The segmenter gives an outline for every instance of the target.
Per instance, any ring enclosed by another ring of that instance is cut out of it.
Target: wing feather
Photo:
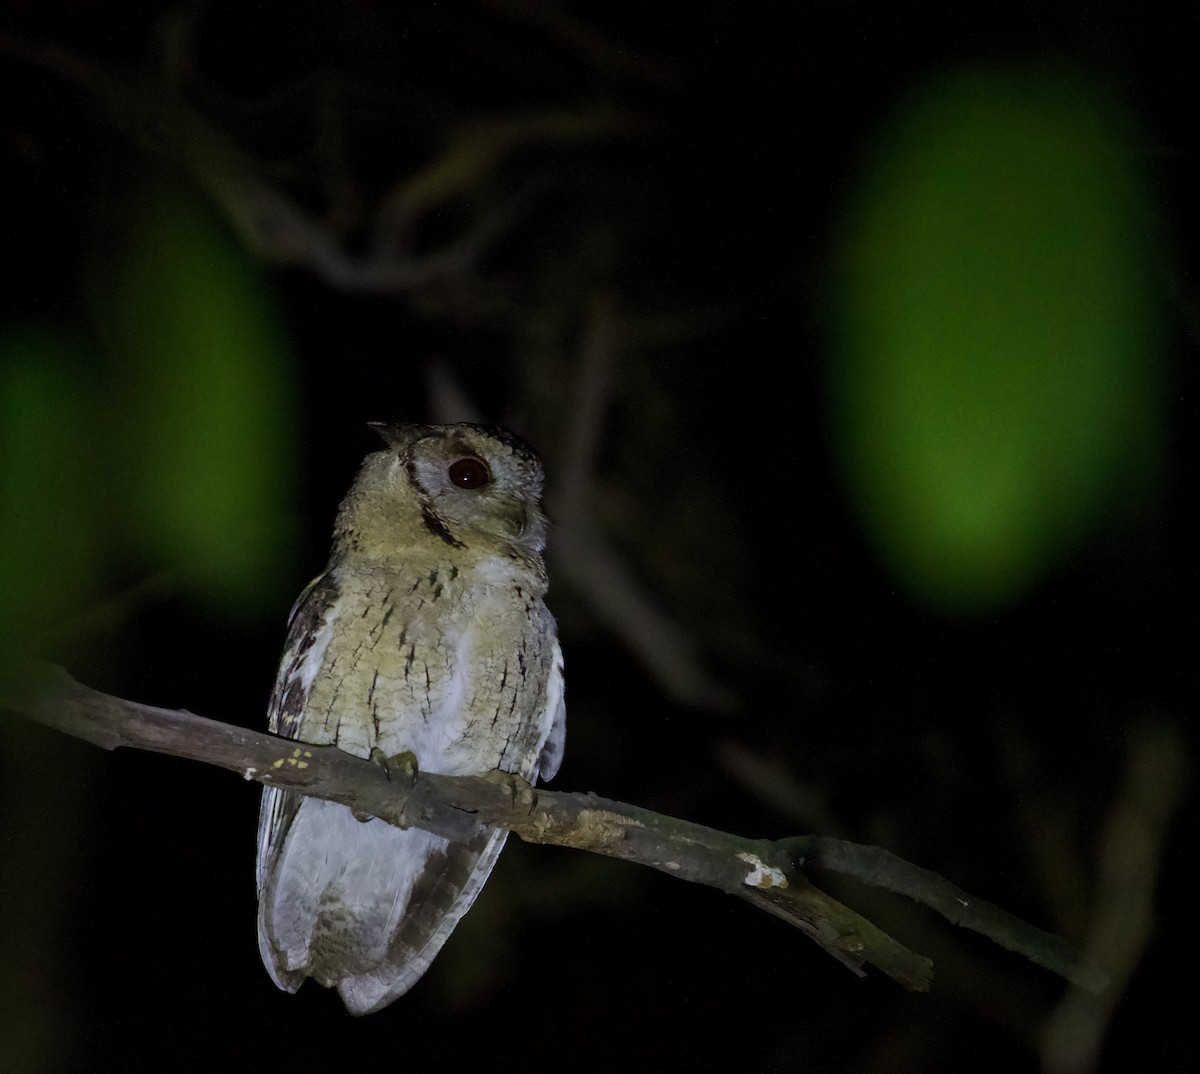
[[[287,639],[268,708],[268,727],[271,733],[290,738],[297,738],[303,712],[316,672],[315,667],[328,644],[332,618],[336,611],[338,586],[330,571],[326,571],[311,582],[296,600],[289,614]],[[301,796],[265,786],[261,803],[258,829],[257,888],[261,899],[267,872],[277,857],[282,840],[299,804]]]
[[[538,761],[537,770],[542,780],[549,781],[556,776],[562,761],[565,749],[566,716],[564,686],[564,664],[560,646],[556,636],[552,636],[551,659],[545,694],[545,703],[539,725],[547,728]]]

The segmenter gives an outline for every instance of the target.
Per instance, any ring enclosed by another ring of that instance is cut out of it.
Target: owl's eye
[[[458,460],[451,464],[447,471],[450,482],[464,489],[477,489],[487,484],[490,479],[490,474],[486,465],[482,460],[474,457],[467,457]]]

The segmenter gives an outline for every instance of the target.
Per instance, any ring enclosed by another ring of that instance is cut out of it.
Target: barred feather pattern
[[[354,555],[343,543],[326,572],[314,581],[295,604],[269,711],[272,732],[308,743],[331,744],[356,755],[414,753],[420,769],[447,774],[477,774],[499,768],[531,781],[554,776],[562,756],[564,722],[562,661],[552,617],[541,599],[545,584],[539,561],[476,540],[452,519],[437,522],[455,537],[452,544],[426,524],[422,537],[389,563]],[[376,818],[360,820],[344,806],[267,787],[261,803],[257,868],[259,946],[266,967],[280,988],[294,992],[307,976],[338,990],[347,1008],[356,1015],[377,1011],[404,993],[419,979],[478,894],[503,846],[505,833],[497,830],[471,843],[455,843],[416,829],[400,830]],[[401,451],[394,463],[408,464]]]

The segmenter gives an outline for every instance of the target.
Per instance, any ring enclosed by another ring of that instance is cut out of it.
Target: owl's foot
[[[372,747],[369,758],[372,762],[380,767],[390,782],[394,772],[408,781],[410,787],[415,786],[418,775],[418,765],[416,755],[410,751],[404,751],[389,758],[379,747]],[[372,820],[372,815],[354,811],[355,818],[361,822]]]
[[[496,785],[507,792],[512,806],[522,808],[527,812],[532,812],[537,802],[537,794],[533,787],[526,781],[514,774],[500,770],[493,770],[484,774],[482,778]]]
[[[378,746],[372,747],[369,758],[372,762],[382,768],[389,781],[393,778],[394,771],[409,782],[410,786],[415,785],[419,771],[417,759],[414,753],[410,751],[403,751],[391,757],[387,756]]]
[[[419,772],[416,755],[410,751],[403,751],[387,759],[385,765],[391,772],[395,772],[407,780],[410,786],[415,786]]]

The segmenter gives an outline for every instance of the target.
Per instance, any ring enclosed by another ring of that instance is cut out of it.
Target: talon
[[[408,780],[410,786],[415,786],[419,773],[418,762],[415,754],[410,751],[403,751],[387,759],[384,763],[401,774]]]
[[[390,758],[377,746],[371,749],[368,759],[382,769],[387,779],[391,782],[393,770],[407,778],[410,786],[415,786],[418,773],[417,759],[411,751],[404,751]],[[353,810],[354,818],[361,822],[372,820],[372,815]]]
[[[390,781],[391,773],[388,759],[382,750],[377,746],[372,746],[369,756],[369,760],[383,769],[386,776]]]
[[[515,774],[496,769],[486,773],[483,778],[503,789],[507,790],[511,803],[514,807],[520,804],[526,808],[527,812],[532,812],[537,800],[536,790],[528,783]]]

